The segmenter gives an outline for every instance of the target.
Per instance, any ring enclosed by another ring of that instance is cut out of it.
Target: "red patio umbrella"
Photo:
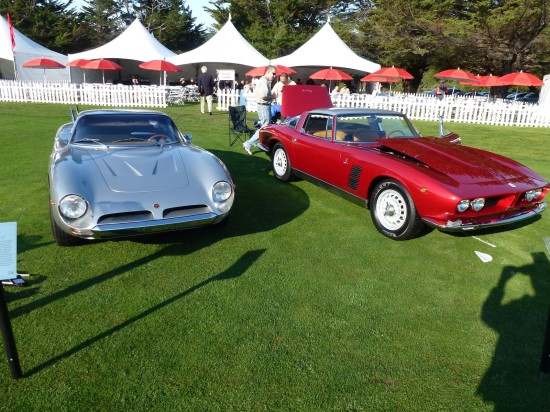
[[[382,82],[387,83],[385,82],[391,83],[395,83],[399,81],[399,79],[395,77],[388,77],[377,75],[373,73],[370,74],[360,79],[360,81],[369,82]]]
[[[484,76],[477,75],[475,76],[476,80],[474,81],[470,81],[464,80],[459,83],[461,84],[468,85],[478,87],[487,87],[500,86],[504,85],[504,84],[500,82],[500,78],[497,76],[490,75]]]
[[[76,59],[67,63],[67,66],[72,67],[79,67],[83,69],[83,66],[91,61],[87,59]],[[85,70],[83,70],[84,83],[86,83],[85,72]]]
[[[434,75],[434,77],[444,80],[450,80],[461,81],[466,80],[475,81],[476,79],[474,75],[467,71],[459,69],[453,69],[445,70]]]
[[[360,81],[371,82],[377,82],[390,83],[390,93],[391,91],[391,83],[395,83],[399,81],[399,77],[393,77],[389,76],[387,77],[382,75],[376,74],[378,72],[374,72],[360,79]]]
[[[22,67],[31,68],[40,68],[44,70],[44,80],[46,80],[46,69],[62,69],[66,67],[64,65],[54,60],[46,58],[36,58],[23,63]]]
[[[414,77],[409,73],[405,70],[400,68],[396,68],[394,66],[390,67],[382,68],[370,74],[373,74],[371,75],[383,76],[388,78],[405,79],[413,79]]]
[[[537,77],[531,74],[526,72],[521,71],[519,72],[510,73],[500,77],[499,80],[502,85],[530,86],[543,86],[543,81]]]
[[[519,72],[514,72],[500,77],[500,81],[502,85],[530,86],[543,86],[543,81],[537,77],[529,73],[521,71]],[[516,94],[513,100],[516,100],[518,88],[516,88]]]
[[[353,78],[349,75],[341,70],[335,69],[331,68],[323,69],[314,73],[309,76],[311,79],[324,80],[352,80]]]
[[[81,66],[85,69],[89,69],[102,70],[103,78],[103,83],[105,83],[104,76],[104,70],[124,70],[124,68],[116,63],[112,61],[105,59],[96,59],[98,60],[93,60]]]
[[[67,66],[72,67],[82,67],[91,61],[92,60],[84,59],[76,59],[67,63]]]
[[[268,66],[261,66],[252,69],[245,73],[245,76],[255,77],[262,76],[264,75],[266,71]],[[276,68],[276,76],[279,76],[281,73],[294,74],[296,73],[296,71],[289,67],[281,65],[274,65]]]
[[[151,70],[161,71],[162,73],[158,83],[160,83],[162,76],[165,72],[181,72],[182,70],[174,64],[169,62],[165,60],[159,60],[154,60],[146,62],[140,64],[139,67],[144,69]],[[164,75],[164,85],[166,85],[166,76]]]
[[[341,70],[330,68],[320,70],[310,75],[309,78],[313,79],[322,80],[329,80],[329,88],[330,88],[332,80],[339,80],[337,81],[346,80],[352,80],[352,77],[346,73]]]
[[[444,80],[451,80],[460,82],[461,81],[468,81],[472,82],[476,80],[475,76],[471,73],[467,71],[458,68],[456,69],[451,69],[445,70],[434,75],[434,77]],[[454,88],[453,86],[452,93],[454,93]]]

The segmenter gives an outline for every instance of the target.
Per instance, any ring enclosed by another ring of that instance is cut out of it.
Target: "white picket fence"
[[[87,83],[83,84],[76,84],[65,82],[49,82],[27,81],[0,80],[0,101],[11,102],[28,102],[74,104],[79,104],[116,107],[166,107],[167,88],[158,86],[135,86]]]
[[[550,127],[550,108],[545,108],[536,104],[509,101],[505,99],[490,99],[482,97],[445,97],[442,101],[433,96],[420,94],[394,94],[390,96],[379,96],[368,94],[332,94],[332,100],[334,107],[361,108],[371,108],[400,111],[407,114],[410,119],[417,120],[438,121],[441,114],[445,122],[454,122],[526,127]],[[232,105],[245,104],[248,111],[256,111],[256,103],[253,93],[246,93],[240,96],[236,92],[218,93],[218,110],[228,110],[228,106]]]
[[[454,122],[526,127],[550,127],[550,108],[534,104],[479,97],[468,98],[464,97],[445,97],[442,101],[430,95],[414,94],[399,94],[395,93],[390,96],[381,96],[366,94],[338,94],[332,95],[333,106],[340,107],[373,108],[400,111],[405,113],[413,120],[437,121],[441,114],[445,122]],[[151,86],[135,86],[104,84],[76,84],[70,83],[0,80],[0,102],[28,102],[76,104],[117,107],[166,107],[169,102],[167,98],[173,87]],[[230,90],[218,92],[216,110],[227,111],[229,106],[244,104],[249,112],[257,111],[253,92],[241,93]]]

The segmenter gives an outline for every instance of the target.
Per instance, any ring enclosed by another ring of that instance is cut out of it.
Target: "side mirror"
[[[183,136],[183,137],[186,142],[186,143],[191,144],[192,140],[192,135],[189,133],[188,133]]]
[[[67,146],[70,140],[71,136],[72,127],[73,123],[71,123],[63,125],[57,132],[54,142],[56,150]]]

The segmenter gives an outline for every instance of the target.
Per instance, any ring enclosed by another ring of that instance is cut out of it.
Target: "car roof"
[[[130,114],[157,115],[161,115],[168,116],[164,113],[159,111],[151,110],[129,109],[99,109],[95,110],[86,110],[78,113],[79,118],[92,115],[111,115]]]
[[[342,116],[354,116],[377,115],[392,115],[403,116],[403,113],[396,111],[387,110],[379,109],[357,108],[336,108],[329,108],[315,109],[310,111],[310,113],[322,114],[331,116],[335,115]]]

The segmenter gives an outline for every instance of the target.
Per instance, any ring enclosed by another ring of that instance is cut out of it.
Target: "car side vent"
[[[362,171],[362,168],[358,166],[353,166],[351,169],[348,181],[348,186],[352,189],[357,191],[359,179]]]

